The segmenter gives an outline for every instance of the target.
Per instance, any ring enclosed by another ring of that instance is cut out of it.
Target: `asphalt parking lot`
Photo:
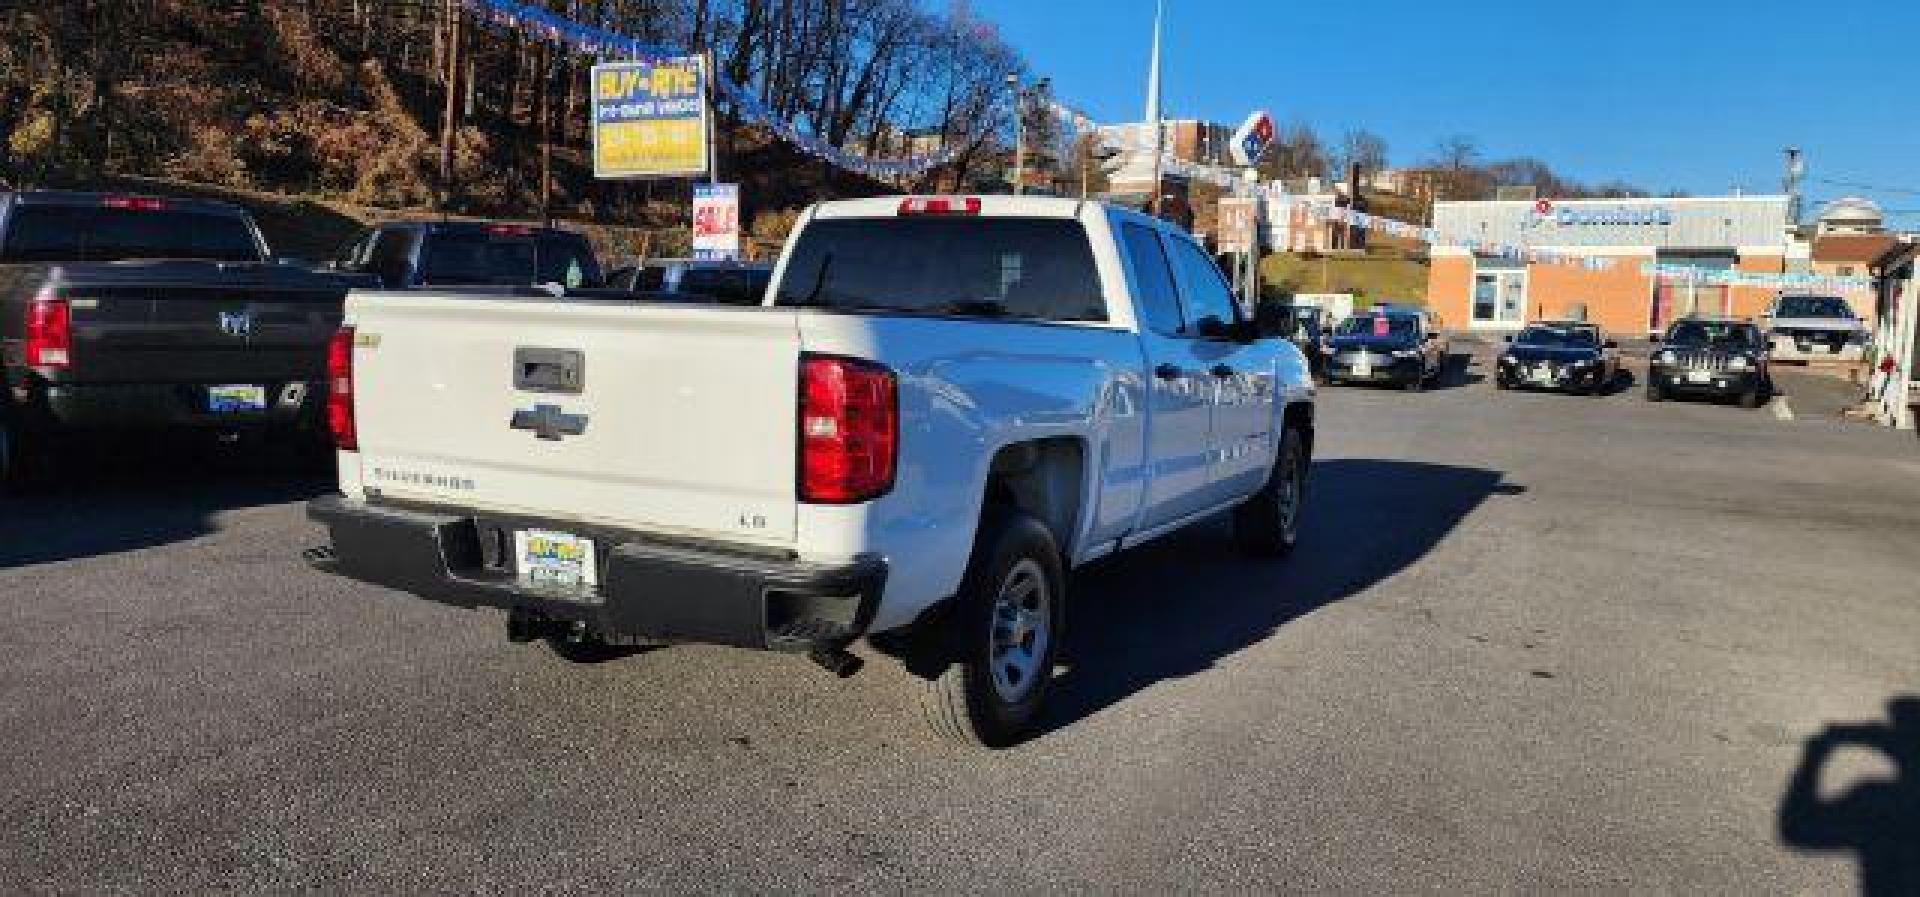
[[[297,552],[319,540],[300,503],[328,486],[229,459],[190,466],[131,447],[49,493],[0,507],[0,892],[230,889],[415,890],[1466,891],[1593,890],[1838,893],[1920,887],[1920,711],[1920,486],[1920,447],[1911,435],[1705,403],[1644,403],[1637,388],[1591,398],[1494,391],[1483,356],[1450,386],[1421,394],[1337,387],[1324,395],[1307,535],[1290,562],[1241,561],[1218,526],[1192,531],[1088,571],[1075,582],[1070,661],[1048,732],[1004,753],[958,750],[924,733],[905,678],[884,661],[841,683],[798,658],[679,647],[586,667],[504,642],[499,615],[444,609],[305,571]]]

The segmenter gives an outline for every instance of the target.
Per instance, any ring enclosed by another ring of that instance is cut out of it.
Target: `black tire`
[[[1261,490],[1235,510],[1233,520],[1234,541],[1242,552],[1255,557],[1282,557],[1292,552],[1298,540],[1300,515],[1304,507],[1311,461],[1303,433],[1294,426],[1284,429],[1278,458],[1267,483]]]
[[[1661,402],[1666,398],[1665,391],[1659,383],[1650,381],[1646,388],[1645,393],[1647,402]]]
[[[0,496],[17,496],[27,491],[38,482],[42,461],[35,449],[36,443],[6,408],[0,406]]]
[[[1757,383],[1738,395],[1738,403],[1741,408],[1750,410],[1759,408],[1763,402],[1762,390],[1760,385]]]
[[[1423,370],[1422,372],[1406,382],[1401,387],[1408,392],[1421,392],[1425,390],[1427,376]]]
[[[1032,517],[1014,511],[990,511],[976,540],[973,555],[952,609],[951,622],[926,650],[938,651],[938,674],[923,680],[921,701],[929,726],[944,739],[973,746],[1004,747],[1017,743],[1033,730],[1051,687],[1065,622],[1066,578],[1055,540],[1047,528]]]

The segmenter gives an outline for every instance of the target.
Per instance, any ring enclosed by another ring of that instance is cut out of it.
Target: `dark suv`
[[[1650,359],[1646,393],[1648,401],[1659,401],[1675,395],[1705,395],[1715,397],[1736,397],[1743,408],[1757,408],[1772,392],[1766,338],[1756,326],[1744,319],[1692,316],[1675,320],[1658,344]]]

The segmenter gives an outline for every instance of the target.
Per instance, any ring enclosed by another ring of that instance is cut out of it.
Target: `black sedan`
[[[1449,342],[1425,311],[1398,308],[1383,308],[1357,314],[1341,321],[1323,349],[1325,378],[1330,383],[1380,383],[1397,385],[1409,390],[1419,390],[1443,376],[1449,360]]]
[[[1563,390],[1577,394],[1600,395],[1619,377],[1620,361],[1617,343],[1605,337],[1597,326],[1582,322],[1550,321],[1529,325],[1517,335],[1508,337],[1509,347],[1498,357],[1495,384],[1501,390],[1527,387]]]

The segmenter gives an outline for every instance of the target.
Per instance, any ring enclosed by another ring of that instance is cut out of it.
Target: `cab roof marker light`
[[[980,215],[983,203],[979,197],[909,197],[901,201],[897,214],[901,216],[930,215]]]
[[[155,197],[131,196],[114,195],[101,198],[101,206],[108,208],[135,211],[145,211],[149,212],[166,210],[167,204],[166,200]]]

